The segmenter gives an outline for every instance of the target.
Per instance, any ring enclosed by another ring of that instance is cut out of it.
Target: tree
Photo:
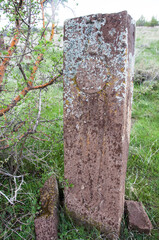
[[[159,21],[157,20],[158,19],[153,16],[152,17],[150,21],[146,21],[144,16],[142,14],[141,17],[136,21],[136,25],[139,26],[148,26],[152,27],[157,26],[159,25]]]
[[[51,10],[51,14],[52,12],[51,17],[52,26],[51,31],[50,40],[52,39],[54,34],[55,24],[56,20],[55,22],[56,13],[58,10],[59,5],[62,4],[65,8],[65,3],[69,0],[43,0],[41,3],[41,7],[43,3],[44,4],[48,5],[47,4],[49,5],[50,3]]]
[[[8,20],[7,26],[4,26],[0,33],[4,38],[4,47],[0,49],[0,141],[0,178],[4,184],[1,185],[0,195],[2,195],[4,208],[9,204],[14,205],[17,201],[17,195],[26,180],[26,174],[43,171],[43,167],[48,164],[45,159],[51,151],[54,140],[52,125],[56,124],[56,120],[45,115],[46,109],[51,108],[45,100],[48,96],[49,88],[54,84],[62,79],[62,51],[60,45],[59,39],[54,39],[55,33],[55,15],[58,5],[67,1],[43,0],[42,1],[36,0],[0,0],[0,9],[3,14]],[[48,5],[52,6],[51,17],[46,18],[47,13]],[[10,223],[16,221],[17,216],[15,211],[14,219],[10,217]],[[2,223],[5,227],[5,217]]]
[[[45,0],[39,3],[37,1],[29,0],[22,0],[18,1],[9,1],[11,2],[4,1],[0,4],[11,23],[15,22],[15,27],[12,27],[7,33],[9,38],[13,35],[10,45],[6,51],[2,51],[0,58],[1,58],[0,69],[0,88],[3,101],[1,101],[0,116],[3,120],[1,120],[5,127],[1,128],[1,144],[0,149],[6,149],[16,144],[20,139],[20,141],[28,135],[35,133],[37,128],[39,117],[37,117],[35,126],[29,127],[22,135],[16,135],[16,138],[9,140],[11,136],[5,134],[9,118],[14,116],[15,112],[14,108],[17,107],[18,103],[23,100],[30,91],[41,90],[54,83],[62,74],[61,69],[55,68],[51,73],[47,73],[45,69],[43,69],[45,65],[44,60],[45,56],[48,57],[47,51],[52,48],[55,53],[55,45],[51,42],[54,35],[54,25],[53,23],[51,33],[49,41],[47,38],[47,29],[49,22],[45,25],[44,8],[43,4]],[[25,125],[25,130],[27,125],[27,120],[21,120],[17,122],[17,117],[13,124],[12,120],[12,135]],[[33,33],[33,28],[35,28],[39,19],[40,5],[41,5],[43,27],[40,31],[39,27],[37,35]],[[59,62],[62,57],[61,55],[58,57],[53,55],[49,66],[54,65]],[[11,90],[14,86],[14,91],[10,90],[10,97],[7,95],[10,87]],[[45,75],[42,79],[41,74]],[[30,124],[28,120],[28,127]]]
[[[159,24],[159,22],[153,15],[149,24],[151,27],[158,26]]]
[[[136,25],[139,26],[145,26],[146,21],[144,16],[142,14],[141,17],[136,21]]]

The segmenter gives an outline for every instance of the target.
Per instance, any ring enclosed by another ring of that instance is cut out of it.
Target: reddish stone
[[[70,188],[65,188],[65,204],[67,212],[79,222],[85,222],[98,227],[103,231],[117,237],[120,229],[120,225],[124,207],[125,178],[126,170],[131,121],[131,108],[133,83],[132,83],[134,59],[134,38],[135,26],[130,16],[125,12],[113,14],[100,14],[87,16],[73,19],[66,21],[65,25],[64,42],[64,150],[65,178],[74,186]]]
[[[37,240],[57,240],[58,238],[58,198],[59,198],[57,182],[55,177],[51,176],[45,183],[43,188],[41,189],[40,190],[40,198],[42,210],[42,214],[37,218],[34,220],[36,237]]]
[[[35,226],[36,238],[36,240],[57,240],[58,238],[58,223],[57,218],[55,218],[51,215],[49,216],[42,216],[38,218],[36,218],[34,222]]]
[[[151,222],[148,217],[145,211],[141,202],[126,200],[125,203],[125,209],[128,219],[128,225],[129,229],[133,230],[137,230],[142,233],[145,233],[149,234],[153,228]]]

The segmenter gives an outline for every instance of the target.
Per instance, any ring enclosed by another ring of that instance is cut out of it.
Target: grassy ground
[[[129,199],[140,201],[142,202],[148,215],[149,216],[154,227],[153,233],[151,239],[157,239],[157,226],[159,222],[159,203],[158,199],[159,195],[159,162],[158,164],[159,156],[159,113],[158,109],[159,99],[159,83],[151,82],[146,83],[148,84],[136,85],[134,89],[134,98],[132,114],[132,120],[133,124],[131,132],[131,138],[129,150],[129,155],[127,172],[126,187],[126,198]]]
[[[159,223],[159,182],[158,178],[159,174],[159,165],[158,161],[159,157],[159,112],[158,108],[159,104],[159,85],[158,81],[159,57],[159,28],[144,28],[137,28],[136,47],[135,81],[134,88],[134,98],[132,110],[132,125],[128,164],[126,182],[126,199],[136,200],[142,202],[154,228],[150,236],[144,235],[128,230],[124,218],[122,224],[120,240],[141,239],[157,240],[159,237],[157,227]],[[63,110],[62,93],[63,95],[62,83],[58,83],[47,89],[47,94],[42,95],[47,104],[43,106],[42,117],[46,116],[48,120],[55,119],[51,124],[47,123],[41,127],[48,134],[52,136],[51,141],[47,142],[39,143],[35,146],[35,150],[39,151],[42,149],[46,150],[45,161],[41,157],[37,162],[32,161],[24,163],[22,171],[26,173],[25,180],[22,190],[17,197],[18,201],[12,206],[7,202],[5,198],[0,199],[1,208],[0,211],[0,239],[20,240],[21,239],[35,239],[34,226],[34,219],[40,210],[39,201],[39,190],[47,178],[54,172],[57,176],[62,187],[63,181],[63,172],[64,168],[63,159],[63,124],[62,120]],[[59,239],[67,240],[106,239],[95,229],[88,231],[82,227],[75,226],[73,222],[65,216],[61,207],[59,230]],[[8,195],[10,194],[7,179],[1,179],[2,190],[8,189]],[[51,150],[47,156],[47,151],[51,149]]]
[[[134,88],[134,98],[132,110],[132,125],[127,172],[126,183],[126,199],[136,200],[142,202],[148,215],[149,216],[154,228],[150,237],[149,236],[128,230],[123,220],[120,239],[153,239],[155,240],[159,238],[159,233],[157,228],[159,223],[159,200],[158,202],[159,194],[159,165],[158,161],[159,157],[159,113],[158,109],[159,101],[159,77],[157,80],[159,65],[159,28],[137,28],[136,45],[135,79]],[[93,233],[83,232],[84,228],[80,229],[74,226],[71,221],[67,221],[62,211],[60,219],[61,221],[59,239],[102,239],[102,237],[95,229]]]
[[[159,27],[150,28],[148,27],[138,27],[136,31],[136,47],[135,52],[136,50],[135,70],[135,80],[140,83],[144,80],[150,80],[154,79],[158,80],[159,78]]]
[[[126,199],[134,200],[142,202],[149,217],[152,223],[154,228],[152,232],[151,236],[149,236],[128,230],[123,219],[121,234],[120,239],[148,239],[157,240],[159,237],[157,228],[159,221],[159,204],[158,200],[159,194],[159,166],[158,162],[159,156],[159,113],[158,109],[159,103],[159,83],[155,82],[147,82],[147,84],[135,85],[134,92],[134,99],[132,113],[132,122],[133,122],[131,134],[131,139],[130,143],[128,165],[127,169],[126,188]],[[86,232],[82,229],[75,227],[71,221],[66,221],[62,211],[60,220],[61,219],[59,239],[103,239],[101,235],[96,231],[90,233]]]

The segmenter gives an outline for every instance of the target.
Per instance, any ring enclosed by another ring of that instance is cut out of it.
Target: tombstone
[[[133,84],[134,50],[135,28],[134,22],[125,10],[124,12],[112,14],[100,14],[81,17],[69,20],[65,22],[64,37],[64,155],[65,177],[73,187],[66,186],[65,191],[65,207],[68,214],[78,222],[94,226],[106,233],[108,238],[116,239],[119,233],[121,220],[124,208],[125,179],[127,162],[131,120],[131,111]]]

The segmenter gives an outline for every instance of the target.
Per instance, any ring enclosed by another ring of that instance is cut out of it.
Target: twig
[[[39,106],[37,118],[35,125],[33,128],[33,132],[35,132],[37,128],[39,122],[41,111],[41,90],[40,88],[39,95]]]
[[[47,87],[48,86],[53,84],[58,78],[62,76],[62,72],[57,76],[56,76],[53,78],[48,82],[44,84],[36,86],[33,86],[31,85],[32,83],[30,80],[29,84],[30,82],[29,86],[25,87],[20,93],[19,95],[15,97],[11,103],[11,104],[8,105],[7,108],[4,109],[4,108],[0,110],[0,116],[2,116],[11,109],[16,106],[16,104],[23,98],[21,97],[25,97],[29,91],[37,89],[42,89]]]
[[[21,187],[24,181],[23,176],[22,174],[21,177],[22,179],[20,184],[18,188],[17,185],[16,178],[19,178],[19,176],[15,176],[8,174],[14,178],[15,189],[14,194],[10,199],[1,191],[0,192],[1,195],[4,196],[11,205],[14,205],[14,202],[16,202],[17,198],[18,191],[22,190],[21,189]]]
[[[30,27],[31,23],[31,3],[30,1],[29,13],[28,24],[28,28],[26,40],[25,45],[23,50],[22,55],[19,61],[19,63],[22,61],[27,47],[30,35],[31,29],[31,25]]]
[[[0,194],[4,196],[11,205],[13,205],[14,204],[11,198],[10,200],[1,190],[0,193]]]
[[[62,2],[60,3],[64,6],[62,7],[65,7],[72,11],[72,12],[75,18],[76,15],[73,9],[66,5]]]
[[[13,177],[20,178],[25,175],[22,175],[16,176],[9,173],[5,172],[4,171],[0,169],[0,174],[11,177],[15,178]]]
[[[40,138],[33,135],[32,137],[31,135],[31,138],[41,141],[48,141],[50,140]]]
[[[16,10],[16,12],[20,17],[21,21],[29,27],[29,24],[24,21],[26,20],[24,20],[19,12],[19,11],[13,1],[14,6]]]
[[[0,55],[0,58],[16,58],[27,55],[33,52],[33,50],[29,50],[31,51],[18,55],[14,56],[2,55]]]
[[[18,191],[21,190],[21,187],[24,181],[23,176],[22,174],[22,180],[19,186],[20,187],[17,187],[16,178],[14,175],[15,190],[14,196],[12,198],[13,203],[15,200],[16,202]]]
[[[24,78],[25,82],[27,82],[27,79],[23,69],[20,63],[16,65],[19,67],[19,68]]]
[[[8,53],[7,55],[9,58],[4,58],[1,65],[0,66],[0,86],[1,86],[3,81],[4,75],[5,73],[10,60],[10,55],[11,56],[12,56],[15,50],[15,46],[16,48],[18,41],[19,43],[20,27],[20,23],[19,19],[16,19],[16,25],[15,23],[16,27],[15,34],[12,40],[9,48],[8,49]],[[24,0],[20,0],[19,3],[18,9],[20,9],[22,6]]]

